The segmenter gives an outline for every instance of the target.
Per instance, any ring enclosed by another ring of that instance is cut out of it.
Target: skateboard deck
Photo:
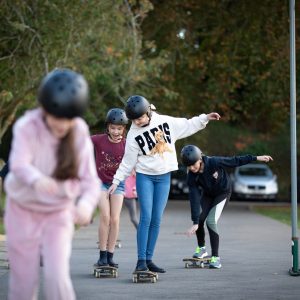
[[[185,263],[185,268],[207,268],[209,267],[209,263],[211,259],[211,257],[209,256],[202,258],[195,258],[191,257],[189,258],[184,258],[183,260]]]
[[[3,267],[9,269],[10,269],[10,267],[8,259],[4,259],[0,258],[0,268]]]
[[[132,279],[133,283],[143,282],[150,281],[151,283],[155,283],[158,279],[158,274],[154,272],[148,271],[135,271],[134,270]]]
[[[117,278],[118,276],[118,269],[114,267],[108,266],[100,266],[96,264],[94,264],[93,268],[93,273],[96,278],[106,277],[110,277]]]

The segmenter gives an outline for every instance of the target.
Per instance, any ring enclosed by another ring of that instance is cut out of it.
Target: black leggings
[[[205,235],[204,224],[206,220],[207,229],[209,233],[212,252],[211,256],[219,256],[218,252],[219,248],[219,236],[217,224],[223,210],[223,209],[228,202],[232,192],[228,192],[215,197],[211,197],[204,194],[201,200],[201,212],[199,222],[199,227],[196,233],[197,238],[198,242],[198,246],[201,247],[205,246]]]

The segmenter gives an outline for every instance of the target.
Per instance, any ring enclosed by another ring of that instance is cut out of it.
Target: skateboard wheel
[[[137,283],[138,281],[136,276],[133,276],[132,281],[133,279],[133,283]]]
[[[154,278],[151,278],[151,283],[156,283],[157,280],[156,277],[152,277]]]
[[[95,277],[97,278],[101,277],[100,276],[99,272],[95,272]]]
[[[189,264],[187,263],[185,263],[185,268],[189,268]]]
[[[204,268],[204,263],[202,261],[200,264],[200,268]]]

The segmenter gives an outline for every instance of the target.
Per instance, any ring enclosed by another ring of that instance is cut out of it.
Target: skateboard
[[[114,267],[108,266],[100,266],[96,264],[94,264],[94,269],[93,273],[96,278],[107,277],[117,278],[118,276],[118,269]]]
[[[133,283],[135,283],[149,281],[152,283],[155,283],[158,279],[158,274],[154,272],[148,271],[135,271],[134,270],[132,279]]]
[[[183,260],[185,263],[185,268],[207,268],[209,267],[209,263],[211,259],[211,257],[207,256],[208,257],[200,258],[184,258]]]
[[[115,247],[117,248],[121,248],[122,247],[121,240],[117,240],[116,243]]]
[[[10,269],[10,265],[8,260],[6,259],[2,259],[1,257],[0,262],[0,268],[3,267],[7,269]]]

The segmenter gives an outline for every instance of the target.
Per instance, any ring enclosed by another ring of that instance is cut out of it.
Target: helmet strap
[[[146,114],[147,115],[149,119],[148,123],[140,127],[147,127],[150,123],[152,116],[152,111],[150,106]]]

